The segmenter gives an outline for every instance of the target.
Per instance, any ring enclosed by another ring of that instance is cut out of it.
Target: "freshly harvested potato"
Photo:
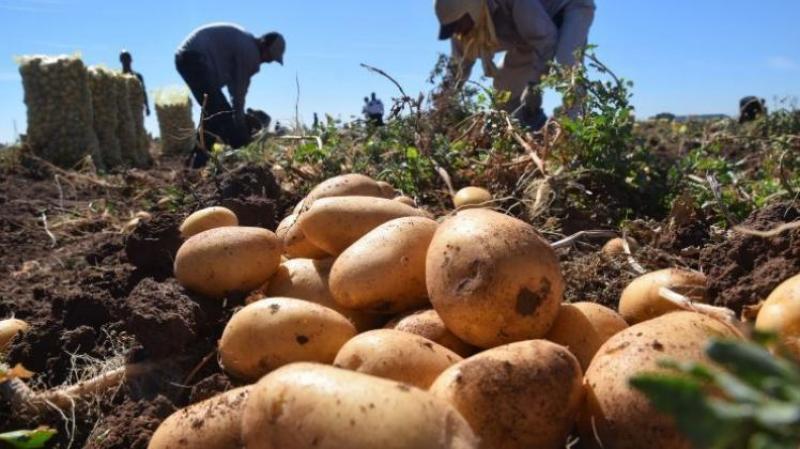
[[[566,347],[576,356],[583,370],[587,369],[592,359],[603,343],[614,335],[628,327],[627,323],[616,311],[595,303],[585,302],[578,302],[570,304],[562,304],[556,320],[545,338],[548,340]]]
[[[392,199],[395,201],[397,201],[412,207],[417,207],[416,201],[414,199],[407,196],[399,196]]]
[[[304,200],[304,209],[310,208],[316,200],[323,198],[339,197],[346,196],[364,196],[369,197],[392,198],[394,195],[394,188],[387,183],[376,181],[366,175],[358,174],[346,174],[327,179],[311,190]]]
[[[307,301],[288,298],[268,298],[251,303],[234,314],[226,326],[219,342],[220,363],[226,372],[244,380],[255,380],[274,369],[293,362],[304,361],[331,363],[342,345],[357,334],[355,328],[349,320],[332,309]]]
[[[624,239],[617,237],[619,238],[614,238],[608,241],[601,249],[602,253],[609,257],[615,257],[621,254],[625,254],[624,245]],[[639,246],[637,242],[628,236],[627,241],[630,251],[636,251]]]
[[[358,331],[365,331],[379,327],[382,321],[379,315],[352,310],[341,306],[334,300],[329,288],[329,276],[333,260],[329,258],[320,260],[304,259],[293,259],[282,264],[270,280],[264,291],[264,297],[284,297],[301,299],[319,304],[337,311],[352,321]]]
[[[394,313],[421,307],[428,303],[426,284],[425,264],[428,247],[438,226],[435,221],[424,217],[405,217],[389,221],[370,231],[342,252],[333,264],[330,274],[330,289],[335,301],[346,308],[384,313]]]
[[[277,232],[279,237],[283,243],[284,249],[284,253],[290,258],[324,259],[331,256],[329,254],[316,246],[307,239],[300,228],[297,224],[298,215],[290,215],[280,223]]]
[[[241,428],[241,421],[245,405],[252,387],[248,386],[228,391],[206,400],[189,406],[174,413],[161,423],[151,438],[147,449],[201,448],[206,449],[226,449],[242,447]]]
[[[452,351],[428,339],[409,333],[391,329],[379,329],[360,334],[348,341],[339,351],[334,362],[334,366],[366,374],[406,383],[426,390],[444,370],[463,359]]]
[[[452,366],[442,373],[430,388],[432,394],[451,403],[467,421],[481,441],[480,448],[525,449],[562,449],[573,426],[583,398],[582,371],[576,358],[562,346],[543,340],[531,340],[498,347],[480,353]]]
[[[625,321],[631,324],[635,324],[678,310],[683,310],[679,306],[663,298],[659,292],[660,288],[665,287],[687,297],[693,301],[700,302],[705,302],[706,278],[702,273],[683,269],[672,268],[655,271],[643,275],[633,280],[622,292],[619,304],[619,311]]]
[[[681,362],[694,362],[711,363],[705,355],[704,349],[710,337],[735,338],[741,336],[730,327],[719,321],[704,315],[692,312],[673,312],[632,326],[610,338],[598,351],[585,375],[586,397],[579,424],[582,441],[588,444],[596,444],[595,431],[604,448],[623,449],[651,448],[656,449],[688,449],[692,446],[679,432],[671,418],[656,411],[645,396],[628,385],[629,379],[637,374],[661,371],[659,361],[669,359]]]
[[[760,331],[776,333],[782,346],[793,356],[800,361],[800,273],[785,281],[772,291],[760,309],[756,321],[755,328]]]
[[[416,216],[427,216],[426,212],[389,199],[361,196],[344,196],[340,197],[324,198],[316,200],[308,210],[300,215],[297,224],[307,239],[317,247],[332,255],[338,255],[363,236],[376,227],[388,221],[398,218]]]
[[[6,348],[17,335],[26,332],[29,328],[29,324],[22,320],[12,318],[0,320],[0,353],[6,349]]]
[[[457,208],[474,207],[486,206],[492,199],[491,193],[487,190],[482,188],[469,186],[471,187],[466,187],[458,191],[453,198],[454,206]]]
[[[228,226],[238,226],[238,219],[234,212],[224,207],[209,207],[195,212],[190,215],[184,220],[179,229],[181,236],[185,239],[210,229]]]
[[[418,335],[435,342],[451,350],[462,357],[468,357],[476,352],[476,348],[462,341],[447,329],[441,318],[435,310],[431,309],[426,309],[412,312],[397,318],[388,323],[385,327],[389,329],[393,329]]]
[[[554,322],[562,299],[564,283],[555,253],[530,225],[519,220],[488,209],[469,209],[457,213],[440,225],[429,247],[426,264],[426,274],[429,297],[434,307],[449,329],[463,341],[482,348],[488,348],[517,341],[543,337]]]
[[[452,406],[434,397],[426,391],[400,383],[333,367],[309,363],[297,363],[279,369],[262,378],[254,387],[243,414],[242,433],[246,449],[422,449],[474,449],[479,446],[470,427]]]
[[[389,199],[393,198],[396,194],[396,189],[392,185],[387,182],[383,181],[377,181],[377,183],[380,188],[384,198],[389,198]]]
[[[247,293],[263,285],[273,274],[279,265],[282,246],[273,232],[262,228],[248,227],[221,227],[202,232],[189,238],[178,250],[174,264],[175,277],[181,285],[190,290],[209,297],[221,298],[233,292]]]

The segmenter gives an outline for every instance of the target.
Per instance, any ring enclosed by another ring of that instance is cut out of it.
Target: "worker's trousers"
[[[246,145],[250,140],[250,135],[244,120],[235,120],[233,108],[219,86],[214,85],[210,76],[210,71],[203,55],[193,51],[184,51],[177,54],[175,58],[176,68],[189,87],[196,101],[202,108],[205,101],[205,106],[203,110],[203,126],[206,149],[210,149],[214,142],[221,142],[236,148]]]
[[[561,65],[572,65],[583,62],[576,60],[575,53],[587,45],[589,31],[594,18],[594,6],[578,2],[574,2],[567,5],[560,14],[557,39],[544,41],[556,42],[555,47],[545,43],[542,48],[528,49],[509,49],[503,59],[494,80],[495,90],[511,92],[511,100],[506,106],[508,111],[523,110],[528,116],[526,121],[537,122],[536,128],[543,123],[545,118],[542,108],[542,95],[537,92],[526,92],[525,99],[520,98],[528,84],[538,85],[547,70],[548,62],[554,59]]]

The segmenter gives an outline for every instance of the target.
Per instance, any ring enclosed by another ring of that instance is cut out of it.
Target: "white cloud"
[[[791,71],[800,70],[800,63],[789,57],[783,56],[775,56],[769,58],[767,62],[770,68],[778,70],[787,70]]]

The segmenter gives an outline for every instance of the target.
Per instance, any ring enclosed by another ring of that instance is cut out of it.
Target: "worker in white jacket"
[[[575,59],[576,51],[587,46],[588,33],[594,18],[595,7],[594,0],[434,0],[434,7],[441,26],[439,36],[441,40],[452,39],[452,54],[455,64],[452,75],[461,86],[469,78],[474,61],[481,59],[485,75],[494,78],[495,90],[510,92],[511,98],[506,108],[524,124],[533,129],[540,129],[547,120],[542,108],[542,97],[535,89],[547,69],[547,64],[554,59],[560,65],[572,65],[583,62]],[[507,52],[498,68],[492,60],[495,54],[502,51]]]

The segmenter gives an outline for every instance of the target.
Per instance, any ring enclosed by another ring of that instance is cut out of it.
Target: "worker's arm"
[[[460,43],[457,39],[451,39],[451,58],[444,84],[445,84],[445,87],[451,87],[452,83],[456,89],[461,89],[469,79],[475,63],[475,59],[466,59],[463,54],[463,50]]]
[[[233,80],[228,88],[232,101],[234,117],[237,121],[244,121],[244,110],[246,97],[250,83],[250,74],[244,68],[237,64],[235,70],[234,76],[232,78]]]
[[[516,29],[526,48],[524,50],[529,50],[534,53],[543,61],[549,61],[554,57],[558,38],[558,29],[542,4],[540,0],[513,0],[513,9],[512,13]]]

